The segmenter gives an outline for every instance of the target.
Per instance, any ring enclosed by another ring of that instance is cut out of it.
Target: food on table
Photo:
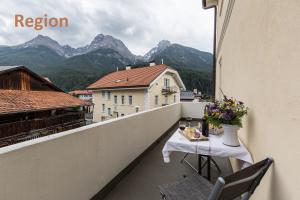
[[[194,134],[194,138],[200,138],[201,137],[201,133],[199,131],[195,131]]]

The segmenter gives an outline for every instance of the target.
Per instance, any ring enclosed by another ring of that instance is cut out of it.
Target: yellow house
[[[216,19],[215,50],[215,79],[216,83],[215,90],[217,99],[221,97],[221,90],[228,96],[232,96],[245,102],[250,109],[249,113],[244,122],[243,127],[239,132],[239,136],[248,148],[256,162],[268,156],[274,157],[274,164],[255,192],[252,199],[261,200],[293,200],[300,199],[300,177],[299,173],[300,165],[300,133],[300,95],[299,91],[300,85],[300,42],[299,38],[300,32],[300,0],[283,1],[279,0],[203,0],[203,8],[214,10]],[[238,171],[239,165],[232,159],[233,168]]]
[[[177,71],[166,65],[156,65],[152,63],[147,67],[143,67],[132,69],[128,67],[124,70],[111,73],[103,77],[99,80],[89,86],[88,89],[93,90],[93,97],[94,109],[93,120],[97,122],[112,118],[119,117],[145,110],[153,108],[178,102],[180,101],[180,90],[185,89],[185,87]]]

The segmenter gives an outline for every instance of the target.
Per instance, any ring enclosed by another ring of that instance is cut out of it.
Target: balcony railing
[[[78,112],[74,113],[68,113],[57,116],[52,116],[47,118],[27,120],[14,122],[6,123],[0,125],[0,147],[2,142],[5,140],[10,140],[15,137],[20,138],[31,135],[33,135],[38,132],[39,133],[44,133],[49,132],[53,133],[61,131],[67,130],[81,126],[80,125],[80,123],[84,123],[84,113],[82,112]]]
[[[164,86],[162,89],[162,94],[165,95],[170,95],[176,93],[177,93],[177,87],[173,86]]]
[[[147,149],[151,145],[183,117],[201,118],[205,103],[178,103],[141,112],[115,119],[105,121],[43,137],[0,148],[0,158],[1,162],[0,169],[2,176],[0,180],[0,184],[5,186],[0,191],[1,199],[29,199],[33,200],[38,199],[90,199],[103,188]]]

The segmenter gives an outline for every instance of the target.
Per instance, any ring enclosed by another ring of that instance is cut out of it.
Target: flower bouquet
[[[239,141],[237,136],[237,132],[240,127],[242,127],[242,118],[247,114],[248,110],[248,109],[244,104],[243,102],[237,100],[232,98],[227,98],[224,94],[224,98],[220,101],[215,101],[214,103],[208,104],[205,108],[204,118],[208,123],[214,125],[212,126],[218,127],[222,126],[224,130],[223,142],[225,145],[234,146],[239,146]]]

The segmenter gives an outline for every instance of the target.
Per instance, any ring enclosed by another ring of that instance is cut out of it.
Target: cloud
[[[17,1],[5,0],[1,0],[0,7],[0,45],[14,45],[22,43],[31,39],[38,34],[44,34],[56,40],[62,44],[68,44],[75,47],[83,46],[89,43],[97,34],[101,33],[111,35],[122,40],[133,53],[142,55],[164,38],[174,43],[178,43],[206,51],[212,52],[213,30],[213,11],[202,9],[200,0],[151,0],[147,1],[135,0],[47,0],[40,1],[32,0]],[[48,17],[69,17],[69,28],[45,28],[39,31],[29,28],[14,28],[14,14],[22,14],[28,17],[39,17],[48,14]]]

